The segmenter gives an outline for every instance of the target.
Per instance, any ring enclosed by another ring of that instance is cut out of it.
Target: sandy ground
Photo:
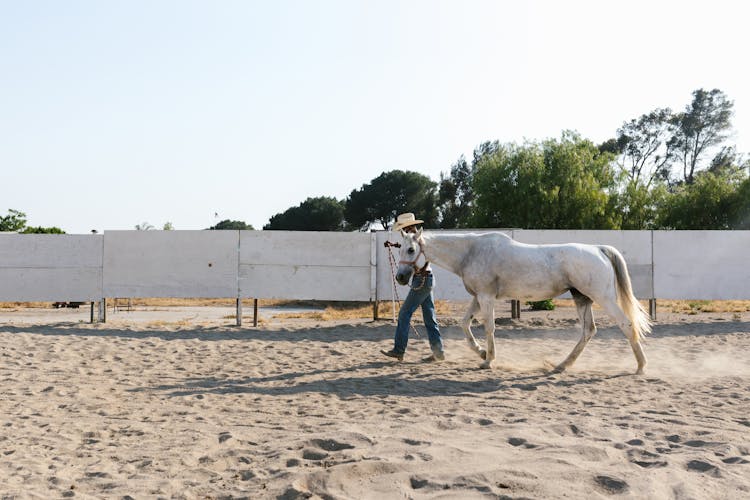
[[[749,498],[750,489],[750,313],[685,316],[663,313],[644,347],[649,358],[646,376],[634,376],[635,360],[623,335],[603,319],[599,331],[570,372],[549,376],[544,363],[561,361],[580,337],[573,310],[524,314],[521,321],[500,320],[496,334],[499,356],[495,370],[479,370],[480,361],[468,348],[453,318],[442,321],[448,361],[434,365],[418,362],[429,350],[425,339],[413,337],[404,363],[392,362],[378,353],[392,346],[393,326],[390,322],[286,320],[266,316],[260,328],[235,327],[232,308],[176,308],[110,314],[106,324],[88,324],[88,310],[0,310],[0,498],[373,498]]]

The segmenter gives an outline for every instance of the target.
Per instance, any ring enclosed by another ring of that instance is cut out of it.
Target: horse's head
[[[402,230],[401,233],[403,240],[401,246],[399,257],[399,265],[396,274],[396,281],[402,285],[407,285],[413,273],[425,265],[426,259],[422,250],[423,239],[422,238],[422,230],[420,229],[416,232],[408,233]]]

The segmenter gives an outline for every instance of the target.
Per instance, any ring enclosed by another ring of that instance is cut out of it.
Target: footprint
[[[692,440],[684,442],[684,445],[692,447],[704,447],[711,444],[715,444],[713,443],[709,443],[705,441],[699,440]]]
[[[352,449],[355,447],[352,445],[347,443],[343,443],[336,441],[332,439],[314,439],[308,442],[311,445],[326,451],[339,451],[347,449]]]
[[[411,477],[410,480],[410,484],[413,490],[414,489],[420,489],[428,485],[429,481],[425,479],[422,479],[418,477]]]
[[[669,464],[665,461],[649,461],[635,460],[631,460],[631,462],[643,468],[650,468],[665,467]]]
[[[629,485],[625,481],[615,478],[608,476],[603,475],[599,475],[594,478],[597,485],[606,492],[613,494],[619,494],[628,491]]]
[[[527,439],[521,438],[512,437],[508,439],[508,443],[513,446],[519,446],[524,444],[528,441],[525,440]]]
[[[706,473],[717,477],[720,476],[720,470],[714,465],[704,461],[698,460],[692,460],[687,463],[687,469],[691,471]]]
[[[666,467],[667,463],[666,460],[656,460],[661,457],[655,453],[651,453],[650,451],[636,449],[628,450],[628,457],[632,463],[645,469],[651,469],[655,467]]]
[[[305,449],[302,454],[302,458],[308,460],[322,460],[328,457],[328,454],[317,450]]]
[[[724,459],[721,461],[728,464],[746,464],[750,463],[750,461],[743,459],[745,458],[739,457],[732,457]]]
[[[515,447],[522,446],[528,449],[532,449],[537,447],[538,446],[527,442],[527,440],[523,438],[512,437],[508,439],[508,443]]]

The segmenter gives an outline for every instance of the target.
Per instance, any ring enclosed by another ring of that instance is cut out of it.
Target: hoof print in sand
[[[423,488],[429,484],[428,480],[417,477],[411,477],[410,480],[410,485],[412,489],[419,489]]]
[[[691,471],[699,472],[708,474],[716,477],[720,476],[720,472],[719,468],[712,464],[708,462],[700,460],[692,460],[687,463],[687,469]]]
[[[322,460],[328,457],[328,453],[318,450],[309,449],[305,449],[302,453],[302,458],[306,460],[311,460],[315,461]]]
[[[352,449],[355,447],[347,443],[343,443],[336,441],[332,439],[314,439],[309,442],[310,445],[329,452],[334,451],[340,451],[348,449]]]
[[[514,447],[523,446],[523,447],[528,449],[532,449],[537,447],[538,446],[527,442],[527,440],[523,438],[513,437],[512,437],[508,439],[508,443]]]
[[[629,490],[629,485],[625,481],[608,476],[603,475],[599,475],[594,478],[597,485],[603,490],[608,493],[615,494],[620,494],[625,492]]]

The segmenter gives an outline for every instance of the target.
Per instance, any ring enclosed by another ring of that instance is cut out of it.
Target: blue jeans
[[[411,284],[411,288],[400,309],[396,331],[394,351],[400,354],[404,353],[407,347],[411,317],[418,307],[421,306],[425,326],[427,330],[429,342],[433,352],[443,353],[443,345],[438,327],[432,291],[435,282],[432,274],[425,276],[414,275]]]

